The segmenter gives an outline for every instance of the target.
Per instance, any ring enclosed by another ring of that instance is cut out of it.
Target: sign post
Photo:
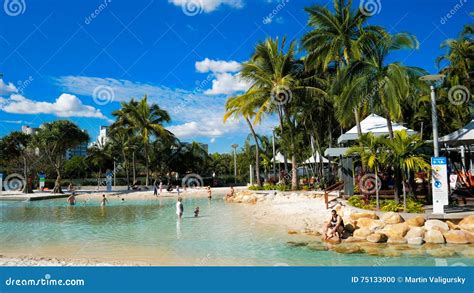
[[[39,172],[39,189],[42,190],[44,189],[45,185],[46,177],[45,173],[41,172],[40,174]]]
[[[447,161],[446,157],[431,157],[432,177],[432,184],[433,206],[433,214],[444,214],[444,205],[449,205],[448,198],[448,182],[447,165]]]
[[[113,175],[111,171],[109,170],[107,170],[106,174],[106,178],[107,192],[111,192],[112,190],[112,177]]]

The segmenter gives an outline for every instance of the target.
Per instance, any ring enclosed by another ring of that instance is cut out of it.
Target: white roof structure
[[[320,156],[318,152],[316,152],[315,156],[313,156],[312,156],[305,161],[304,160],[304,164],[314,164],[315,162],[315,157],[316,157],[316,163],[320,163],[321,162],[320,160]],[[329,163],[328,159],[327,159],[324,157],[322,157],[322,162],[325,163]]]
[[[440,143],[444,143],[452,146],[467,145],[469,145],[474,144],[474,120],[472,120],[472,121],[462,128],[452,133],[442,137],[438,139]]]
[[[364,134],[370,132],[377,136],[385,135],[389,135],[386,118],[384,118],[375,114],[371,114],[360,122],[361,126],[361,130]],[[341,135],[338,139],[338,143],[342,143],[355,140],[358,138],[357,125],[345,133]],[[395,122],[392,122],[392,127],[394,131],[406,130],[410,136],[417,133],[413,130],[409,129]]]
[[[275,160],[275,163],[284,163],[284,157],[279,151],[274,158],[272,158],[271,162],[273,163]]]

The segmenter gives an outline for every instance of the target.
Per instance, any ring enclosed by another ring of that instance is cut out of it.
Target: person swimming
[[[75,205],[76,201],[75,194],[74,191],[67,199],[68,204],[72,206]]]
[[[105,206],[108,202],[108,200],[105,195],[105,194],[102,195],[101,206]]]
[[[198,217],[199,215],[200,210],[199,207],[196,207],[194,211],[194,217]]]
[[[181,218],[183,214],[184,210],[184,207],[182,203],[182,199],[183,198],[179,197],[177,202],[176,205],[176,213],[178,216],[178,218]]]
[[[212,199],[212,191],[210,186],[207,187],[208,199]]]

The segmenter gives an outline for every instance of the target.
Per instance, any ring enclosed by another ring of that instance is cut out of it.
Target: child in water
[[[212,191],[210,186],[207,187],[208,199],[212,199]]]
[[[194,211],[194,216],[196,217],[200,216],[199,215],[200,210],[199,207],[196,207]]]
[[[101,206],[105,206],[108,202],[107,198],[106,197],[104,193],[102,196],[101,205]]]

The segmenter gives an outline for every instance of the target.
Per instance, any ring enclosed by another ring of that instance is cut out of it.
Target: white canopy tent
[[[361,128],[362,133],[369,133],[370,132],[378,136],[385,135],[389,135],[386,118],[379,116],[375,114],[371,114],[360,122]],[[358,139],[357,125],[345,133],[341,135],[338,139],[338,143],[344,143]],[[407,128],[395,122],[392,122],[393,131],[405,130],[411,135],[416,133],[416,131]]]
[[[470,145],[474,144],[474,120],[472,120],[472,121],[462,128],[452,133],[447,135],[440,138],[439,137],[439,142],[442,143],[452,146],[469,145]]]
[[[314,156],[312,156],[305,161],[304,160],[304,164],[314,164],[316,162],[317,163],[321,163],[321,158],[318,152],[316,152]],[[322,162],[325,163],[329,163],[328,159],[327,159],[324,157],[322,157]],[[315,162],[315,157],[316,157],[316,161]]]
[[[271,162],[274,163],[272,162],[279,163],[284,163],[284,157],[279,151],[274,158],[272,158]]]

